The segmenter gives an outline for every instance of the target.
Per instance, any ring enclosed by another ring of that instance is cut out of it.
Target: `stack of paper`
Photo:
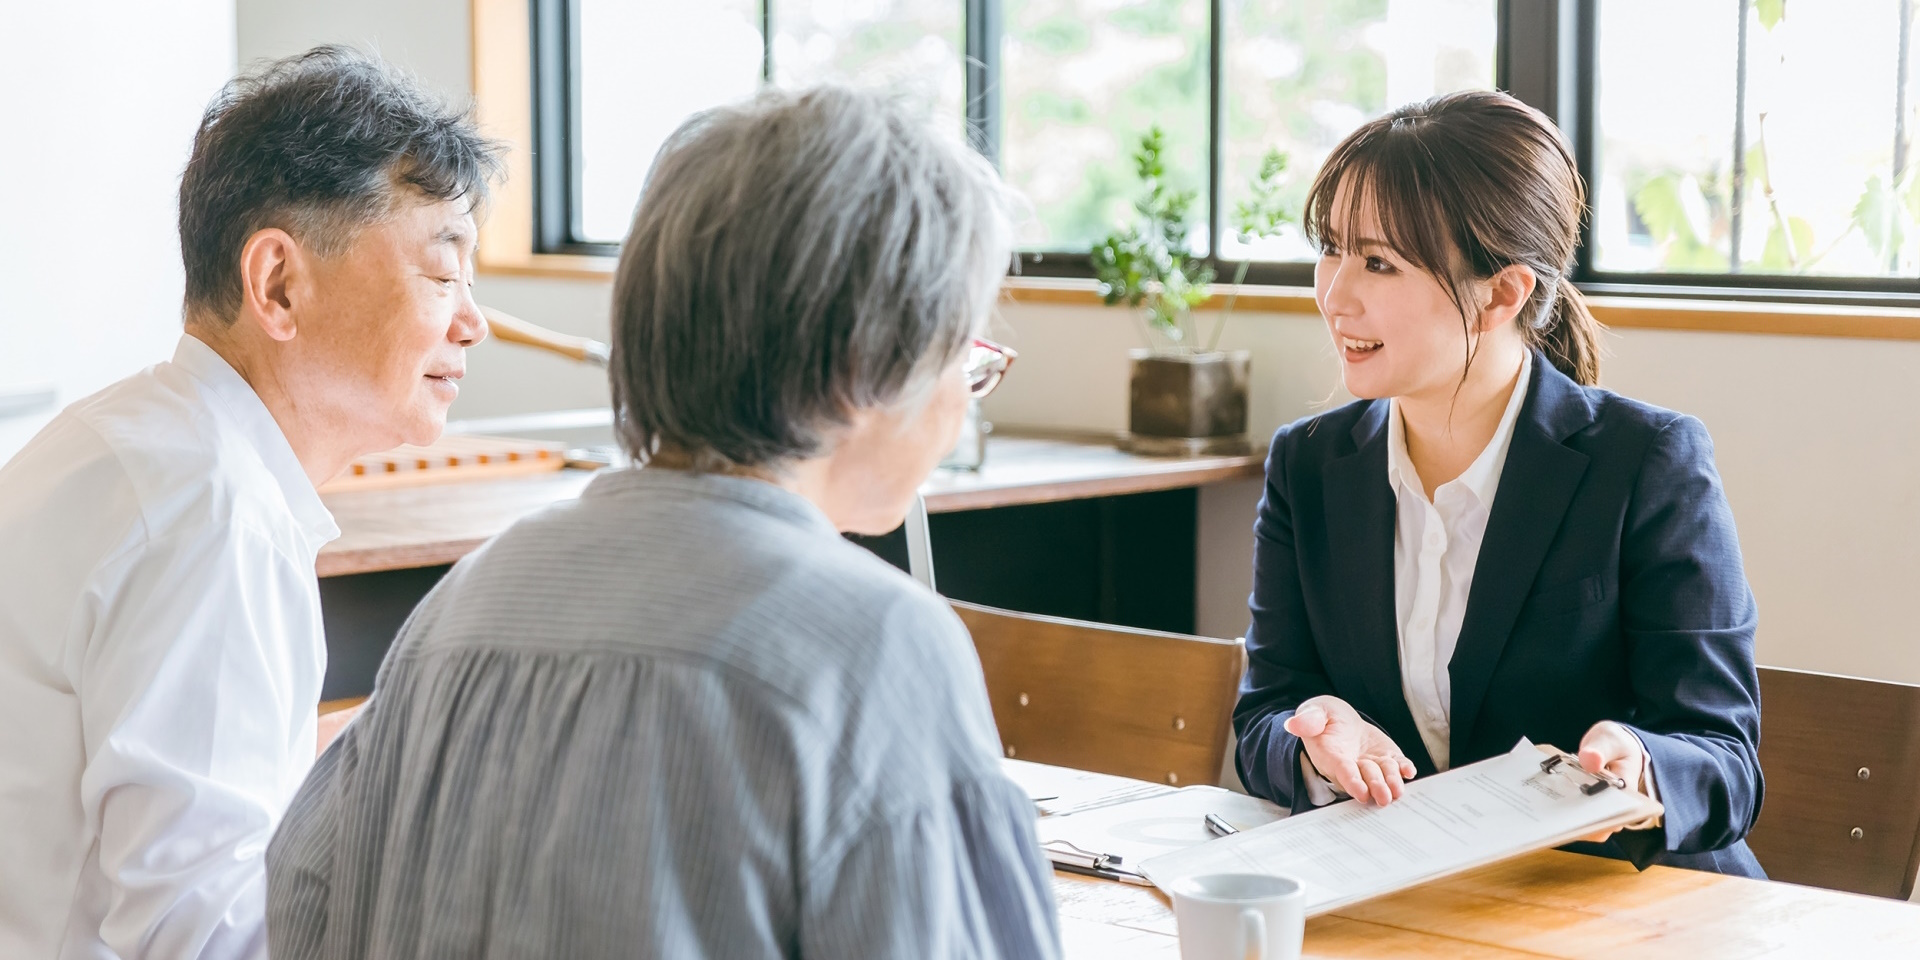
[[[1027,791],[1041,815],[1036,832],[1049,858],[1061,869],[1142,884],[1150,882],[1137,868],[1146,859],[1216,839],[1204,822],[1211,813],[1236,830],[1249,830],[1285,817],[1286,811],[1267,801],[1211,786],[1172,787],[1134,779],[1013,760],[1002,760],[1004,771]]]
[[[1134,800],[1177,792],[1174,787],[1130,778],[1003,758],[1001,762],[1004,772],[1025,790],[1043,817],[1061,816]]]
[[[1045,848],[1063,841],[1083,850],[1097,851],[1134,868],[1148,859],[1217,839],[1205,826],[1205,817],[1213,813],[1238,830],[1251,830],[1282,819],[1286,812],[1268,801],[1209,786],[1194,786],[1152,797],[1062,816],[1040,819],[1036,832]]]

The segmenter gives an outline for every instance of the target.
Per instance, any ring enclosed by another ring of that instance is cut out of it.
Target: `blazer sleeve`
[[[1646,746],[1665,809],[1662,827],[1617,835],[1614,843],[1642,868],[1661,852],[1696,853],[1725,848],[1743,839],[1758,816],[1764,787],[1757,756],[1760,716],[1754,641],[1757,617],[1731,515],[1713,459],[1712,442],[1700,421],[1683,415],[1665,426],[1650,446],[1625,517],[1621,548],[1620,615],[1635,706],[1629,725]]]
[[[1253,593],[1250,598],[1251,621],[1246,638],[1248,664],[1233,717],[1237,736],[1236,767],[1248,791],[1298,812],[1313,807],[1300,780],[1300,741],[1283,727],[1301,701],[1333,691],[1318,652],[1306,608],[1294,535],[1294,518],[1286,459],[1290,426],[1276,432],[1267,464],[1265,492],[1259,504],[1255,526]]]

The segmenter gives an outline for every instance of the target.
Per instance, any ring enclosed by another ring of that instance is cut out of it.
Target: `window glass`
[[[617,242],[624,237],[647,170],[666,137],[693,113],[754,93],[762,78],[763,48],[758,0],[578,0],[578,14],[580,232],[584,240]]]
[[[1740,39],[1739,5],[1610,0],[1599,5],[1596,81],[1598,144],[1593,204],[1594,268],[1604,272],[1884,276],[1913,273],[1920,265],[1920,199],[1910,154],[1912,92],[1903,65],[1899,4],[1870,0],[1825,0],[1816,7],[1757,0],[1748,7],[1744,50]]]
[[[1366,120],[1404,104],[1463,89],[1488,89],[1494,83],[1498,0],[1226,0],[1223,28],[1223,198],[1222,257],[1227,259],[1306,260],[1317,257],[1297,225],[1307,190],[1325,157],[1339,141]],[[1236,235],[1233,213],[1251,194],[1251,183],[1270,149],[1285,153],[1288,165],[1279,179],[1282,206],[1292,218],[1277,236],[1243,244]]]
[[[773,73],[776,84],[791,87],[832,80],[895,90],[952,122],[957,130],[964,119],[964,2],[953,0],[772,0]]]
[[[1169,178],[1179,188],[1195,190],[1193,250],[1205,253],[1209,64],[1208,2],[1197,0],[1004,0],[1001,88],[1002,120],[1001,168],[1007,181],[1029,199],[1033,209],[1019,236],[1022,249],[1083,253],[1128,215],[1138,184],[1131,157],[1144,134],[1156,123],[1165,132]]]

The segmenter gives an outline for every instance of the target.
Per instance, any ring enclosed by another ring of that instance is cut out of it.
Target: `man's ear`
[[[307,260],[306,253],[286,231],[278,228],[265,228],[250,235],[241,252],[240,269],[242,285],[242,319],[256,324],[272,339],[283,342],[292,340],[298,333],[292,294]]]
[[[1482,290],[1483,301],[1479,315],[1478,332],[1483,333],[1493,330],[1515,319],[1526,306],[1538,280],[1530,267],[1520,264],[1512,264],[1499,271],[1483,283]]]

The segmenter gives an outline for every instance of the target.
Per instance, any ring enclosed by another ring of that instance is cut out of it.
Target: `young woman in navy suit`
[[[1521,738],[1578,750],[1581,762],[1661,801],[1665,814],[1579,846],[1628,860],[1763,877],[1744,840],[1761,807],[1758,688],[1753,652],[1756,613],[1707,433],[1699,421],[1597,388],[1599,326],[1565,276],[1578,240],[1585,193],[1569,150],[1546,117],[1504,94],[1468,91],[1405,107],[1362,127],[1334,150],[1311,188],[1305,223],[1322,248],[1314,291],[1356,403],[1279,429],[1273,440],[1257,523],[1248,670],[1235,715],[1240,773],[1251,791],[1299,811],[1344,797],[1385,805],[1399,797],[1406,780],[1506,752]]]

